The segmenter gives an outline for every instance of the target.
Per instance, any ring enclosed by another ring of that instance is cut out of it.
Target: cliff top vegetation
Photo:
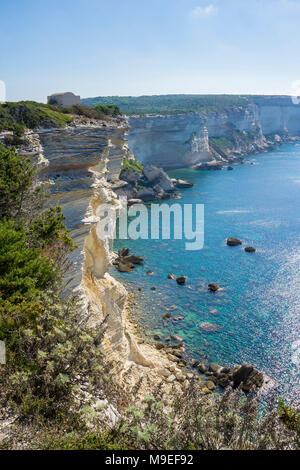
[[[113,105],[99,105],[92,108],[82,105],[76,105],[69,107],[64,107],[53,105],[48,105],[31,101],[23,101],[19,102],[8,102],[0,105],[0,132],[6,130],[12,131],[18,136],[23,134],[25,127],[32,129],[39,127],[62,127],[72,122],[74,116],[81,116],[93,119],[105,119],[119,116],[121,113],[117,106]]]
[[[245,97],[234,95],[155,95],[153,96],[127,97],[113,96],[105,97],[87,98],[82,100],[84,104],[90,106],[101,105],[117,105],[124,114],[129,115],[140,114],[138,115],[155,114],[179,114],[193,112],[204,112],[215,111],[234,106],[245,106],[249,100]]]
[[[129,96],[113,96],[88,98],[81,100],[86,106],[105,105],[117,105],[124,114],[129,115],[151,115],[160,114],[164,115],[188,113],[193,112],[207,112],[220,111],[235,106],[244,106],[252,102],[260,106],[294,106],[290,96],[260,95],[217,95],[185,94],[171,95],[164,95],[142,96],[137,97]]]

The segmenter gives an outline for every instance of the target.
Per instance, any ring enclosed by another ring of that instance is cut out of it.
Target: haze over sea
[[[159,334],[163,339],[172,333],[183,337],[191,357],[216,362],[222,365],[231,365],[249,362],[263,371],[274,380],[279,391],[284,397],[295,398],[299,393],[300,333],[299,319],[300,305],[300,212],[300,144],[290,144],[273,151],[247,158],[244,164],[234,165],[234,171],[220,171],[202,172],[191,169],[182,169],[170,172],[170,176],[189,180],[194,183],[194,188],[182,190],[182,200],[171,200],[167,203],[203,203],[205,207],[205,247],[198,251],[185,251],[185,240],[117,240],[114,248],[128,246],[134,254],[145,257],[144,264],[136,267],[133,273],[119,273],[113,269],[113,275],[126,284],[129,290],[136,292],[141,287],[136,314],[148,335]],[[184,316],[183,320],[163,325],[162,315],[168,311],[175,315]],[[207,333],[198,326],[202,322],[209,322],[220,326],[219,332]],[[186,286],[180,286],[173,280],[167,279],[169,273],[188,276]],[[241,247],[226,247],[226,237],[236,237],[244,241]],[[223,289],[216,293],[209,292],[206,285],[210,282],[217,282]],[[243,248],[250,245],[257,249],[256,253],[246,253]],[[145,275],[148,270],[155,272],[152,276]]]

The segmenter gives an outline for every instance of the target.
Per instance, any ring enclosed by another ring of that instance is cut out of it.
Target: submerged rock
[[[182,342],[183,340],[183,338],[179,337],[180,336],[174,335],[172,333],[171,338],[175,340],[175,341]]]
[[[199,326],[203,331],[208,332],[215,332],[220,331],[221,327],[219,325],[208,322],[201,322],[203,323],[199,323]]]
[[[236,238],[231,237],[227,238],[227,242],[226,240],[228,246],[235,246],[242,245],[242,241]]]
[[[212,308],[208,308],[208,310],[210,314],[215,316],[219,315],[220,312],[216,309]]]

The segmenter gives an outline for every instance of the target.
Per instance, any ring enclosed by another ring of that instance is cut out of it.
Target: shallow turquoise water
[[[183,337],[192,357],[231,365],[249,361],[275,380],[279,391],[286,397],[299,397],[300,329],[299,325],[300,295],[300,145],[286,145],[277,150],[252,157],[243,165],[236,165],[233,171],[200,172],[190,169],[172,170],[171,176],[187,179],[195,184],[194,188],[182,190],[182,198],[179,203],[203,203],[205,207],[205,246],[201,251],[185,251],[185,240],[122,240],[115,243],[116,248],[128,246],[134,253],[145,257],[145,264],[136,268],[134,273],[122,274],[114,270],[113,274],[133,291],[142,288],[137,314],[149,336],[158,331],[164,338],[172,332]],[[162,315],[169,310],[174,315],[181,315],[185,318],[177,323],[169,322],[167,326],[163,326]],[[211,322],[220,326],[220,332],[206,333],[198,327],[199,322]],[[167,279],[167,273],[189,276],[186,286],[178,286],[175,281]],[[244,241],[242,247],[227,247],[224,242],[228,236],[237,237]],[[216,293],[207,292],[208,282],[218,282],[225,289]],[[256,246],[257,252],[253,254],[244,252],[243,248],[248,245]],[[149,269],[155,272],[152,277],[145,274]],[[151,291],[152,286],[156,286],[156,291]],[[212,313],[209,309],[218,310]]]

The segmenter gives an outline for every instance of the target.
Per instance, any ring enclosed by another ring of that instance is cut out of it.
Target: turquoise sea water
[[[113,270],[113,275],[126,284],[129,290],[136,292],[141,287],[136,315],[150,337],[157,332],[164,338],[173,333],[184,338],[190,357],[231,365],[249,362],[262,370],[275,381],[279,392],[289,398],[299,398],[300,330],[300,145],[284,145],[277,150],[248,158],[245,164],[234,166],[234,171],[201,172],[191,169],[183,169],[170,172],[170,176],[187,179],[195,184],[194,188],[182,190],[182,199],[167,203],[203,203],[205,207],[205,244],[203,249],[198,251],[185,251],[185,240],[121,240],[115,242],[115,248],[127,246],[136,254],[145,257],[145,263],[137,267],[133,273],[124,274]],[[189,276],[186,286],[178,286],[176,281],[167,279],[167,273]],[[204,332],[198,325],[202,322],[209,322],[219,325],[220,331],[213,333]],[[166,311],[185,317],[180,321],[163,324],[162,317]],[[242,247],[227,247],[225,241],[228,236],[239,237],[243,242]],[[208,282],[217,282],[224,289],[216,293],[207,292]],[[245,253],[243,247],[252,245],[257,249],[256,253]],[[145,275],[148,270],[154,271],[153,277]]]

